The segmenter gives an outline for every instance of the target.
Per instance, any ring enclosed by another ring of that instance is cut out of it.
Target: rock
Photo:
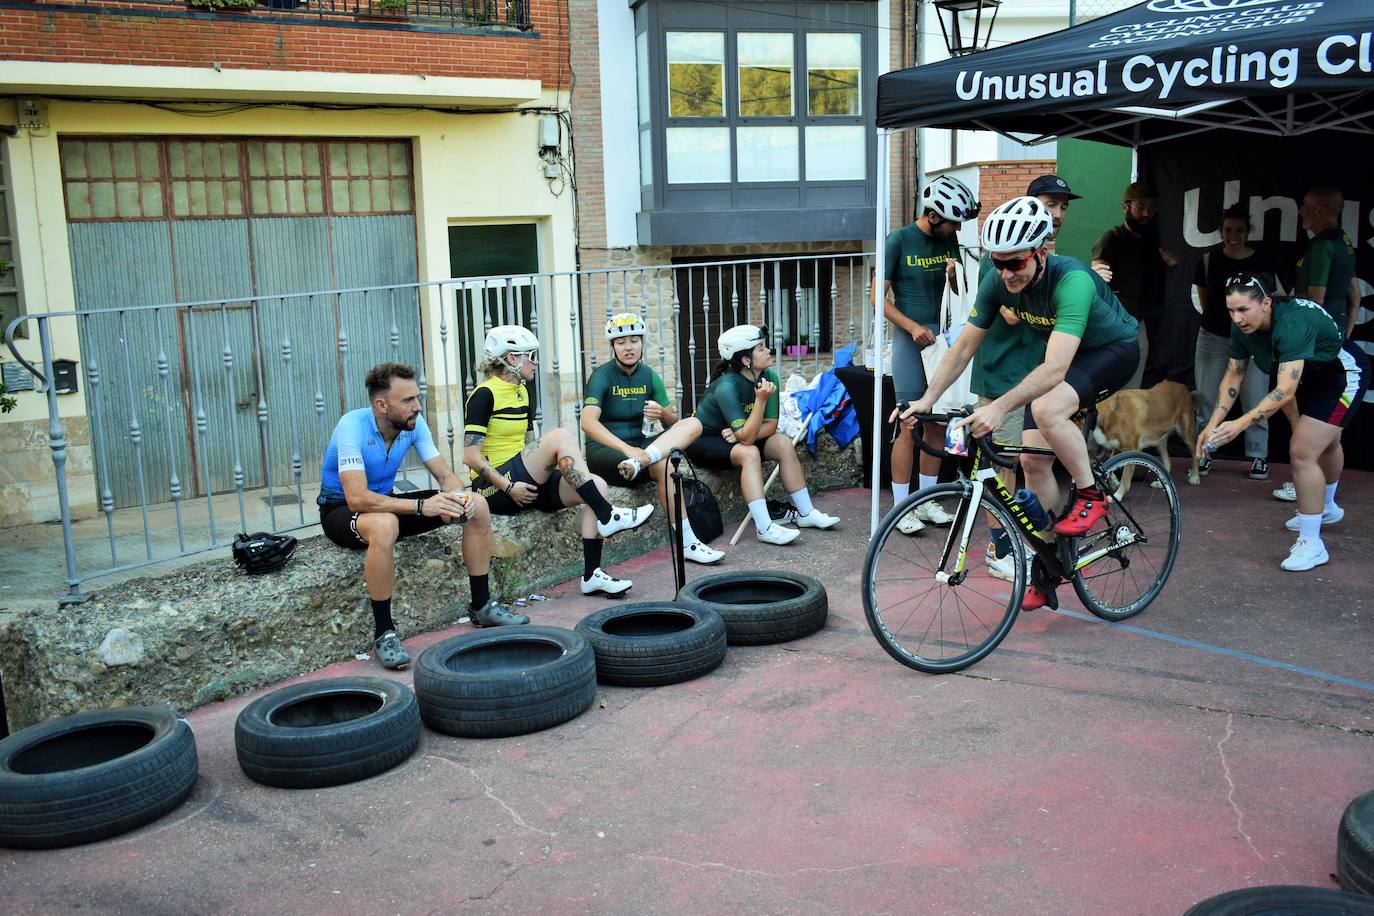
[[[448,565],[446,561],[438,558],[425,561],[425,569],[431,574],[440,574],[444,573]]]
[[[114,667],[126,665],[135,666],[144,658],[144,644],[142,638],[135,632],[118,627],[108,631],[98,650],[103,664],[108,667]]]

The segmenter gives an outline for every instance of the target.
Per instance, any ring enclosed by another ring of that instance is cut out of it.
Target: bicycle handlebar
[[[965,418],[973,412],[970,407],[965,407],[953,412],[937,413],[920,413],[913,415],[918,424],[925,422],[944,423]],[[976,437],[976,443],[994,464],[1007,468],[1015,468],[1015,462],[1002,456],[998,453],[990,436]],[[917,434],[914,438],[921,450],[943,460],[947,456],[944,451],[933,448],[926,443],[923,436]],[[900,401],[896,405],[899,416],[898,425],[901,420],[901,412],[910,406],[910,402]]]

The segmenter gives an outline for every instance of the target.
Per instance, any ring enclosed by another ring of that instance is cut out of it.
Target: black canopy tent
[[[878,78],[876,122],[878,129],[877,277],[884,277],[883,244],[890,218],[886,186],[888,141],[891,131],[919,127],[990,130],[1027,146],[1061,138],[1080,138],[1136,148],[1148,157],[1149,146],[1214,133],[1219,137],[1239,132],[1286,143],[1339,142],[1343,137],[1374,151],[1374,3],[1369,0],[1151,0],[1085,24],[991,50],[885,74]],[[874,298],[875,351],[881,354],[882,316],[880,295]],[[872,507],[874,529],[878,520],[876,487]],[[881,379],[875,371],[875,403]]]

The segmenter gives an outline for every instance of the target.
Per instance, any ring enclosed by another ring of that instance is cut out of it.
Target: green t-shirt
[[[1352,242],[1340,226],[1332,227],[1313,237],[1308,247],[1298,262],[1294,294],[1299,297],[1306,297],[1313,286],[1325,288],[1324,300],[1321,304],[1344,328],[1347,312],[1347,293],[1349,282],[1355,274],[1355,260]]]
[[[886,279],[892,283],[895,305],[905,316],[937,331],[942,297],[946,281],[946,258],[958,258],[958,243],[956,238],[940,239],[927,235],[913,223],[888,234],[885,245]]]
[[[755,386],[739,372],[730,371],[712,382],[707,389],[694,415],[702,422],[705,435],[717,434],[724,429],[739,430],[755,407]],[[771,368],[764,371],[764,378],[773,382],[777,389],[765,404],[764,420],[779,418],[781,384],[777,373]]]
[[[638,439],[641,435],[645,400],[651,399],[661,405],[668,404],[666,389],[660,375],[641,360],[629,375],[613,360],[597,367],[587,381],[585,389],[584,406],[600,408],[600,422],[616,437],[626,441]]]
[[[1031,332],[1026,321],[1011,325],[999,315],[990,325],[985,336],[973,358],[970,385],[974,393],[992,399],[998,398],[1010,390],[1043,361],[1047,339]],[[987,273],[993,273],[989,256],[985,255],[980,263],[979,274],[980,284]]]
[[[1000,319],[998,309],[1004,305],[1015,313],[1033,334],[1047,338],[1055,330],[1080,338],[1082,347],[1091,350],[1137,338],[1137,322],[1127,312],[1103,279],[1075,258],[1049,254],[1043,277],[1019,294],[1010,293],[998,274],[992,270],[981,278],[976,301],[968,319],[975,326],[986,329]]]
[[[1279,364],[1300,360],[1309,363],[1324,363],[1337,359],[1343,342],[1343,333],[1333,317],[1320,305],[1309,299],[1274,299],[1271,328],[1246,335],[1236,326],[1232,326],[1229,348],[1231,359],[1253,359],[1260,370],[1272,376]]]

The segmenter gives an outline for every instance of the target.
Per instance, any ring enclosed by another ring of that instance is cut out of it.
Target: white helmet
[[[516,325],[495,326],[487,333],[484,344],[484,352],[488,357],[499,358],[509,353],[516,352],[525,353],[538,350],[540,346],[537,337],[526,328]]]
[[[605,327],[605,337],[610,341],[629,336],[645,336],[647,332],[646,326],[640,316],[634,313],[620,313],[609,317]]]
[[[766,342],[763,329],[752,325],[738,325],[728,329],[721,334],[718,339],[718,351],[722,359],[729,360],[742,351],[750,351],[758,345]]]
[[[1046,206],[1036,197],[1022,196],[1010,200],[994,209],[984,222],[982,229],[982,246],[988,252],[994,254],[1038,248],[1045,244],[1053,234],[1053,220]]]
[[[926,186],[922,192],[921,198],[923,209],[931,210],[944,219],[955,222],[971,221],[977,217],[982,207],[971,191],[962,181],[947,175],[942,175],[937,177]]]

